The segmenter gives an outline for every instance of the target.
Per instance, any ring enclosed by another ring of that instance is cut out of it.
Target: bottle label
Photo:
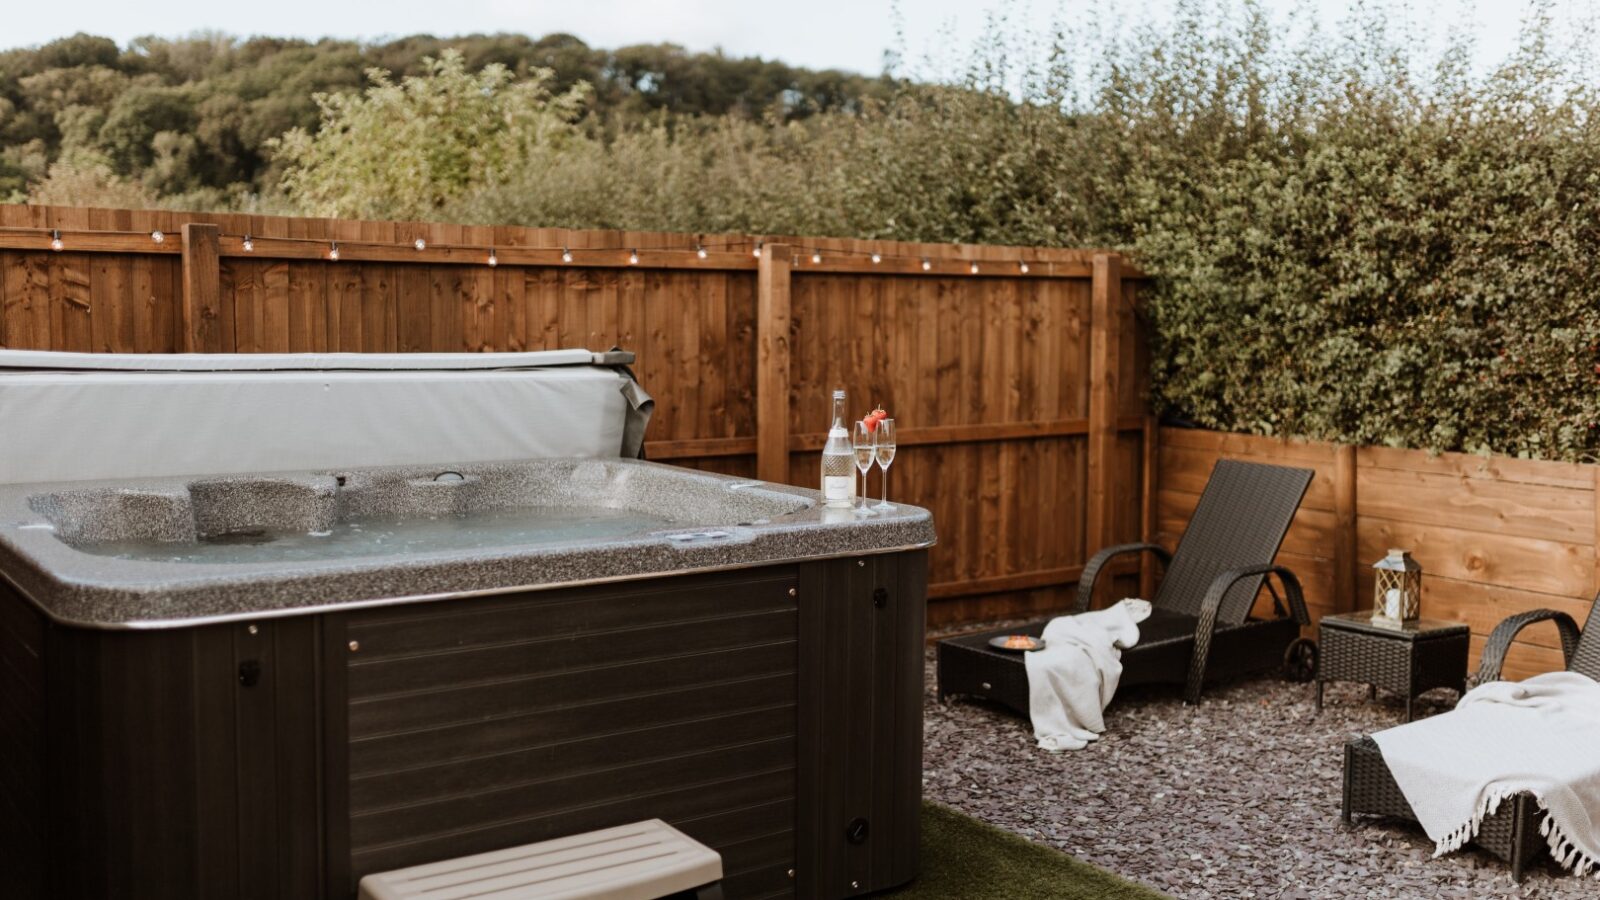
[[[847,476],[824,476],[823,481],[824,496],[827,501],[848,501],[852,499],[853,489],[853,477]]]

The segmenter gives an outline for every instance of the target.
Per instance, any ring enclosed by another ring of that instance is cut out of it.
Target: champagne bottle
[[[821,465],[821,488],[826,506],[836,508],[848,508],[852,506],[855,490],[855,469],[853,451],[845,421],[846,392],[842,389],[836,389],[832,396],[833,409],[832,422],[822,454]]]

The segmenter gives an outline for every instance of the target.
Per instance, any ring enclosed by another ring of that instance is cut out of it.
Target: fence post
[[[1118,381],[1120,341],[1121,266],[1120,255],[1099,252],[1093,256],[1091,286],[1086,525],[1086,554],[1092,554],[1112,543],[1115,488],[1119,385]]]
[[[1159,462],[1158,449],[1159,427],[1157,417],[1147,414],[1143,419],[1142,440],[1142,474],[1141,541],[1148,543],[1156,543],[1159,528],[1157,499]],[[1155,595],[1156,562],[1150,553],[1140,554],[1140,597],[1149,599]]]
[[[1333,551],[1335,568],[1333,603],[1343,611],[1356,611],[1359,606],[1356,571],[1357,535],[1357,491],[1356,446],[1340,444],[1336,447],[1334,465],[1335,539]]]
[[[1595,526],[1594,539],[1596,544],[1593,582],[1588,593],[1592,596],[1600,593],[1600,466],[1591,466],[1595,494],[1593,495]]]
[[[769,243],[763,247],[758,270],[756,386],[756,433],[757,477],[766,481],[785,483],[789,481],[790,332],[791,324],[790,288],[791,280],[791,249],[786,245]]]
[[[182,301],[180,307],[182,349],[186,352],[215,353],[224,350],[220,328],[220,226],[192,222],[182,225]]]

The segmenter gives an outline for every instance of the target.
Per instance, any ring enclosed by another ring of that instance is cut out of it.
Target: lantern
[[[1415,622],[1419,618],[1422,568],[1404,549],[1389,549],[1386,557],[1372,565],[1375,572],[1374,607],[1372,618],[1374,623],[1398,627]]]

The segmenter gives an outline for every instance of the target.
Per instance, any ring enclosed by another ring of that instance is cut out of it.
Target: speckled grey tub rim
[[[814,490],[641,461],[608,459],[603,462],[696,481],[755,487],[807,499],[811,506],[788,521],[735,530],[740,539],[685,548],[673,546],[661,536],[597,542],[580,548],[500,549],[496,552],[434,557],[417,562],[395,557],[370,557],[356,564],[305,568],[282,567],[275,578],[251,571],[240,577],[186,577],[174,585],[127,580],[119,584],[72,578],[55,571],[7,539],[0,539],[0,576],[58,625],[101,630],[148,630],[202,625],[630,581],[696,572],[723,571],[924,549],[937,543],[930,512],[904,503],[890,515],[867,520],[838,519],[840,510],[826,510]],[[2,486],[12,499],[68,485]],[[369,586],[386,578],[416,583],[418,589],[374,590]],[[342,595],[347,599],[302,604],[297,598],[308,593]],[[531,568],[555,574],[534,581],[510,573]],[[462,572],[483,574],[493,583],[462,583]],[[181,609],[167,609],[164,604],[175,599],[189,602]],[[572,573],[572,566],[590,567],[594,574]],[[549,461],[525,460],[502,463],[510,465]],[[69,547],[52,548],[51,556]],[[263,473],[263,477],[295,473]]]

